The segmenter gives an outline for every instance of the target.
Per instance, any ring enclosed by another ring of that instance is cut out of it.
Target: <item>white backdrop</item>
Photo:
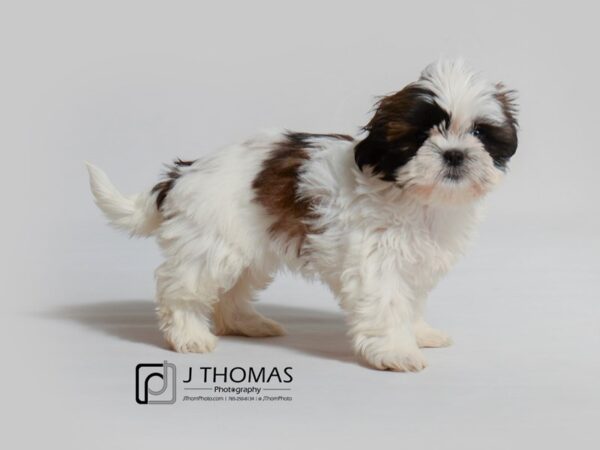
[[[598,302],[600,238],[597,175],[600,159],[597,142],[600,66],[597,56],[597,9],[589,2],[490,2],[457,0],[449,2],[284,2],[278,1],[222,2],[6,2],[0,8],[0,148],[2,152],[2,276],[3,288],[2,341],[8,399],[0,407],[13,424],[1,440],[42,441],[54,448],[105,448],[111,443],[138,442],[147,447],[191,444],[225,448],[234,441],[257,448],[330,448],[334,441],[346,446],[419,444],[434,448],[494,448],[588,444],[598,440],[600,309]],[[152,317],[153,269],[161,259],[153,242],[132,241],[108,228],[92,203],[83,164],[86,159],[104,168],[123,191],[134,192],[153,185],[163,164],[176,157],[195,158],[266,127],[285,127],[299,131],[355,133],[368,119],[375,96],[400,89],[439,56],[464,56],[473,66],[520,92],[520,145],[505,184],[489,198],[489,214],[474,249],[434,294],[431,310],[434,323],[453,332],[456,346],[427,353],[431,366],[420,375],[378,373],[352,363],[341,319],[329,294],[321,287],[284,276],[263,295],[266,311],[287,325],[291,336],[270,343],[223,339],[216,354],[205,357],[174,355],[163,348]],[[132,368],[139,362],[166,359],[188,364],[290,363],[297,367],[297,397],[292,405],[150,409],[132,403]]]

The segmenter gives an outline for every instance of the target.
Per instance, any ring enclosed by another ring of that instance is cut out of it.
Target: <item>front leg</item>
[[[413,327],[417,343],[420,348],[437,348],[450,346],[452,343],[452,339],[444,332],[433,327],[426,322],[424,318],[425,305],[427,298],[428,290],[416,293],[416,298],[414,316]]]
[[[361,274],[356,276],[343,287],[342,304],[349,313],[350,332],[355,350],[367,363],[378,369],[400,371],[419,371],[425,368],[427,363],[417,344],[413,326],[413,317],[414,311],[411,292],[397,270],[381,273],[382,263],[371,267],[364,267],[360,270]]]

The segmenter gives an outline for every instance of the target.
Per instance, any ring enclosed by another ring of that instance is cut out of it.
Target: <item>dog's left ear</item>
[[[371,173],[377,175],[383,180],[394,181],[397,169],[407,163],[416,153],[427,137],[427,133],[431,127],[448,119],[448,114],[444,111],[434,102],[432,92],[412,83],[399,92],[382,98],[376,105],[376,111],[373,117],[364,129],[369,135],[355,146],[355,162],[362,171],[367,167],[371,169]]]
[[[508,89],[502,82],[496,84],[496,91],[495,96],[502,108],[504,114],[509,124],[516,129],[518,126],[517,114],[518,116],[517,93],[515,90]]]
[[[490,126],[488,132],[484,136],[483,140],[487,150],[492,156],[496,164],[500,167],[504,167],[510,158],[515,154],[518,144],[518,137],[517,132],[518,126],[517,113],[518,115],[517,96],[516,91],[508,89],[503,83],[497,83],[495,96],[501,107],[505,118],[505,123],[500,126]]]

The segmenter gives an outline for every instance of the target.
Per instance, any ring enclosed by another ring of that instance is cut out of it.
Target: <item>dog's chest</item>
[[[462,230],[460,219],[451,214],[444,213],[427,207],[424,207],[413,215],[412,220],[407,220],[398,232],[402,233],[407,237],[403,241],[410,251],[412,257],[403,262],[403,266],[421,273],[428,272],[434,273],[447,270],[454,260],[459,250]]]
[[[447,271],[467,244],[473,224],[473,213],[471,209],[444,209],[422,206],[399,211],[385,220],[381,220],[379,224],[372,228],[372,246],[386,258],[394,259],[398,269],[416,280],[421,279],[434,278]]]

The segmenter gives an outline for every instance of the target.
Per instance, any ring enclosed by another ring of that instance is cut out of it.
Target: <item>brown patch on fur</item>
[[[192,165],[195,161],[185,161],[180,159],[176,159],[171,166],[168,166],[168,170],[165,175],[165,179],[155,185],[152,189],[151,193],[158,193],[156,200],[157,209],[160,209],[167,195],[174,185],[176,181],[181,175],[181,167],[187,167]]]
[[[386,138],[388,142],[394,141],[400,138],[413,132],[414,128],[413,126],[405,122],[398,121],[394,121],[387,124],[387,136]]]
[[[434,93],[413,83],[396,93],[381,98],[376,105],[376,112],[364,129],[369,134],[355,146],[355,162],[362,171],[367,167],[371,167],[371,173],[387,181],[395,181],[397,169],[405,164],[414,157],[426,138],[428,133],[432,127],[449,121],[449,114],[433,101]]]
[[[303,164],[309,159],[308,149],[315,146],[313,139],[323,138],[353,141],[351,136],[336,134],[313,134],[288,132],[283,140],[276,144],[269,158],[264,161],[262,169],[257,175],[252,185],[256,195],[255,200],[262,205],[275,220],[268,230],[273,234],[282,235],[291,240],[299,239],[298,252],[306,235],[310,233],[319,233],[310,223],[316,218],[313,208],[312,200],[301,196],[298,191],[298,183]]]

